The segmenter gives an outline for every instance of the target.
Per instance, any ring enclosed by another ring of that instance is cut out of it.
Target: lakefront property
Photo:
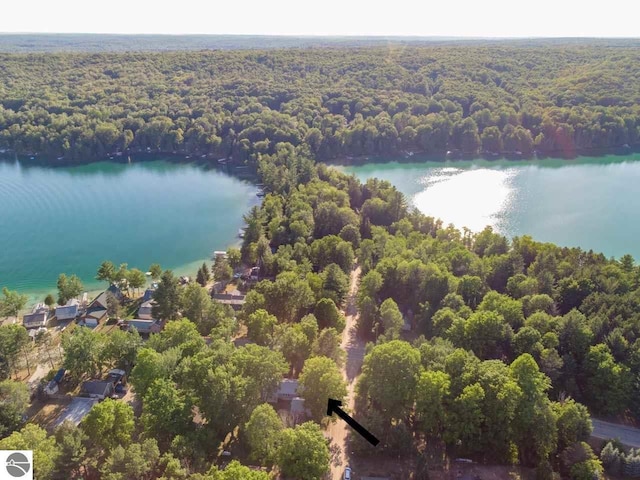
[[[640,271],[636,241],[640,135],[638,40],[632,39],[427,40],[418,38],[298,39],[291,49],[287,38],[138,37],[0,37],[0,205],[0,451],[32,449],[37,479],[308,480],[401,479],[591,480],[640,476],[640,382]]]

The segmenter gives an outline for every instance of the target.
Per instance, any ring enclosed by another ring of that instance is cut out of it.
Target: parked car
[[[114,385],[118,384],[119,383],[125,383],[126,381],[126,373],[124,370],[118,369],[113,369],[108,372],[107,380],[111,381]]]
[[[351,480],[352,478],[351,473],[351,469],[350,467],[346,467],[345,469],[344,476],[344,480]]]

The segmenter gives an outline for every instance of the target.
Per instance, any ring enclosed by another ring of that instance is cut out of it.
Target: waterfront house
[[[65,306],[58,306],[55,310],[55,316],[58,321],[62,321],[73,320],[78,316],[79,310],[79,303],[77,299],[70,299]]]
[[[96,327],[101,322],[107,318],[108,298],[110,293],[120,303],[124,300],[124,296],[119,288],[112,284],[108,289],[96,297],[87,308],[86,312],[81,316],[79,324],[85,326],[92,328]]]
[[[28,330],[28,334],[31,340],[35,342],[36,337],[42,332],[46,332],[48,328],[44,327],[39,327],[37,328],[32,328]]]
[[[97,327],[101,322],[107,318],[107,309],[102,307],[99,304],[94,306],[90,306],[84,314],[80,317],[79,325],[88,327],[93,328]]]
[[[23,326],[27,329],[33,329],[45,327],[47,323],[49,312],[47,307],[40,306],[36,306],[31,314],[23,315]]]

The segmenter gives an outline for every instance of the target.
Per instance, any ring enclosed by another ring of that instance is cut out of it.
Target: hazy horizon
[[[534,39],[538,40],[551,39],[578,39],[583,40],[596,39],[611,40],[628,39],[640,39],[640,35],[630,36],[556,36],[537,36],[533,35],[527,36],[487,36],[441,35],[362,34],[303,34],[247,33],[173,33],[123,32],[72,32],[68,31],[62,32],[30,31],[0,31],[0,35],[49,35],[53,36],[62,35],[131,36],[173,36],[178,37],[201,36],[248,37],[276,37],[299,38],[377,38],[420,39],[467,40],[519,40]]]
[[[209,35],[336,36],[510,38],[637,38],[638,32],[634,13],[625,0],[610,0],[605,6],[574,1],[541,0],[529,7],[516,6],[509,0],[456,0],[434,5],[408,0],[397,0],[390,4],[375,4],[359,1],[326,0],[321,4],[310,4],[303,7],[294,0],[239,0],[231,4],[225,2],[218,4],[202,0],[184,0],[177,9],[175,4],[166,2],[115,0],[108,2],[94,2],[89,6],[83,0],[24,0],[6,5],[0,23],[0,32],[32,34],[42,33]]]

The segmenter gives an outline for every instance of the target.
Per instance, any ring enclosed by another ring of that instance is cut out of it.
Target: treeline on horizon
[[[499,154],[574,156],[579,152],[638,145],[640,141],[640,57],[637,48],[604,44],[553,44],[527,47],[506,42],[487,46],[405,46],[190,52],[67,54],[0,54],[0,148],[14,150],[20,154],[40,154],[52,163],[97,160],[113,153],[146,151],[230,158],[237,162],[256,163],[259,156],[274,153],[276,143],[287,142],[295,146],[304,145],[313,159],[323,161],[353,156],[389,156],[411,151],[438,155],[450,150],[464,155]]]
[[[590,45],[612,47],[637,47],[640,43],[639,39],[629,38],[581,38],[575,37],[553,38],[503,38],[428,36],[322,36],[259,35],[239,34],[194,34],[184,35],[162,34],[99,34],[77,33],[0,33],[0,52],[13,53],[74,52],[94,53],[115,52],[190,51],[205,50],[255,50],[293,48],[353,47],[398,46],[471,45],[475,46],[500,45],[527,47],[579,45]]]

